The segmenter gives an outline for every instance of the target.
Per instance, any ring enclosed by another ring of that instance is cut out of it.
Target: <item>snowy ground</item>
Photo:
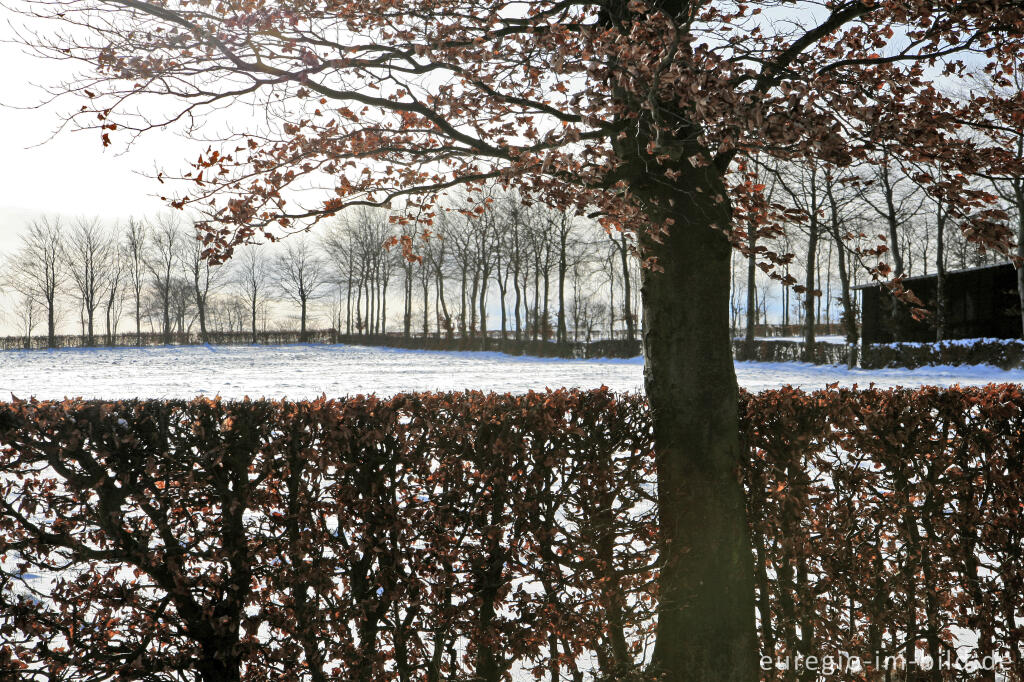
[[[228,398],[267,396],[293,399],[371,393],[387,395],[405,391],[471,389],[519,392],[566,386],[590,388],[605,385],[617,391],[634,391],[642,389],[642,360],[568,360],[510,356],[497,353],[416,351],[352,346],[294,345],[286,346],[206,347],[160,347],[0,352],[0,400],[9,399],[12,394],[22,398],[59,399],[65,396],[95,398],[222,396]],[[845,385],[902,386],[1003,383],[1024,383],[1024,370],[1005,371],[992,366],[930,367],[915,369],[854,370],[801,363],[765,363],[745,362],[735,364],[740,385],[754,392],[789,384],[813,391],[835,382]],[[973,632],[957,629],[958,645],[971,649],[977,640]],[[524,682],[532,678],[517,671],[513,679]]]
[[[419,351],[351,346],[296,345],[288,346],[204,347],[162,347],[0,352],[0,401],[14,396],[53,399],[68,397],[106,398],[222,396],[229,399],[247,396],[302,398],[370,393],[387,395],[405,391],[471,389],[516,392],[566,386],[590,388],[605,385],[617,391],[634,391],[642,389],[642,360],[568,360],[510,356],[497,353]],[[814,391],[836,381],[843,385],[905,386],[1024,382],[1024,370],[1005,371],[992,366],[930,367],[916,369],[848,370],[844,367],[817,366],[800,363],[736,363],[739,384],[754,391],[790,384]]]

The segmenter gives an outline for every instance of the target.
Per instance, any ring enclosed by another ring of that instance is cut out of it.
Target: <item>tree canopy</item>
[[[629,165],[642,163],[655,197],[686,170],[710,165],[721,173],[744,168],[743,158],[753,153],[820,159],[841,164],[870,157],[883,143],[907,161],[924,161],[942,168],[947,178],[935,187],[971,218],[972,235],[991,246],[1005,242],[1006,234],[983,206],[985,197],[964,192],[968,173],[1019,163],[1000,148],[972,140],[963,130],[985,121],[973,104],[942,89],[973,70],[998,75],[1010,67],[1024,23],[1019,3],[930,1],[626,2],[435,0],[429,2],[136,0],[39,0],[33,10],[88,29],[33,41],[44,52],[85,61],[90,70],[68,89],[89,99],[73,119],[101,130],[104,142],[165,124],[198,133],[194,123],[226,106],[236,121],[240,102],[265,105],[266,117],[230,126],[229,143],[204,152],[184,175],[193,183],[174,203],[203,206],[219,224],[215,242],[228,248],[275,224],[290,227],[360,203],[381,204],[403,197],[412,208],[431,204],[438,192],[458,184],[508,181],[551,202],[584,206],[620,226],[651,225],[650,197],[640,197]],[[761,188],[738,173],[731,178],[737,211],[756,206]]]

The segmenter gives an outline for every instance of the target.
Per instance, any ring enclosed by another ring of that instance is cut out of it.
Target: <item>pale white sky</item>
[[[12,42],[14,35],[12,27],[24,24],[23,18],[0,5],[0,148],[0,252],[7,251],[14,235],[32,218],[41,214],[84,215],[114,219],[135,215],[152,214],[166,208],[157,196],[170,189],[139,173],[152,172],[155,163],[178,168],[183,160],[181,139],[169,133],[147,136],[131,149],[102,147],[97,131],[65,132],[49,140],[60,121],[60,113],[77,107],[71,99],[40,109],[21,109],[36,105],[47,96],[40,86],[53,85],[73,77],[75,67],[72,63],[47,60],[26,53],[24,48]]]

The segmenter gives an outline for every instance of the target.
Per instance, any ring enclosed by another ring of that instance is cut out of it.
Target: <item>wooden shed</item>
[[[1017,283],[1017,271],[1011,263],[993,265],[946,272],[945,284],[946,300],[946,339],[989,337],[1000,338],[1017,338],[1021,336],[1021,314]],[[862,336],[863,344],[886,343],[901,341],[934,341],[936,336],[934,315],[918,322],[913,320],[905,306],[901,306],[898,315],[892,313],[893,299],[878,283],[853,287],[861,292]],[[933,312],[936,307],[936,274],[906,278],[903,283]]]

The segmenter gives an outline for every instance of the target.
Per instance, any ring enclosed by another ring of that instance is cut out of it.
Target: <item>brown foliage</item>
[[[658,549],[650,415],[640,397],[559,391],[521,396],[466,393],[290,402],[13,402],[0,409],[0,641],[0,664],[28,679],[179,679],[381,680],[499,679],[515,667],[578,679],[592,668],[600,677],[623,679],[642,666],[653,633]],[[1023,607],[1024,396],[1016,385],[980,389],[773,391],[741,398],[741,434],[750,453],[744,471],[753,538],[762,654],[775,657],[856,655],[864,660],[918,651],[949,657],[954,627],[977,631],[981,647],[964,657],[1005,656],[1014,679],[1024,679],[1023,634],[1014,617]],[[866,679],[847,670],[834,679]]]
[[[1024,34],[1018,4],[981,1],[836,2],[746,3],[617,0],[613,2],[509,2],[497,0],[274,2],[183,0],[33,0],[28,12],[88,29],[88,34],[32,35],[30,41],[43,54],[88,63],[92,75],[66,88],[82,106],[70,116],[79,125],[99,129],[104,145],[153,129],[211,116],[224,106],[255,104],[273,112],[266,122],[243,124],[222,145],[209,147],[180,176],[190,191],[171,202],[209,212],[208,246],[217,255],[255,236],[274,237],[353,205],[409,201],[408,218],[432,224],[437,195],[454,186],[501,181],[549,203],[595,211],[610,225],[645,231],[656,244],[674,222],[672,207],[688,193],[720,191],[701,177],[705,168],[728,180],[731,197],[715,196],[735,223],[710,226],[734,233],[736,247],[744,249],[748,229],[769,237],[806,218],[770,201],[749,170],[753,155],[811,159],[839,165],[882,161],[935,166],[939,177],[928,190],[948,201],[953,217],[973,240],[1005,249],[1009,235],[991,194],[970,186],[973,172],[1020,174],[1020,161],[1009,150],[962,133],[1021,118],[1021,98],[989,92],[975,103],[953,97],[934,81],[967,82],[972,70],[1003,78]],[[759,253],[765,263],[786,262],[787,254]],[[334,190],[310,195],[301,188],[313,185]],[[151,94],[163,100],[165,108],[151,106]],[[888,276],[882,262],[875,274]]]

